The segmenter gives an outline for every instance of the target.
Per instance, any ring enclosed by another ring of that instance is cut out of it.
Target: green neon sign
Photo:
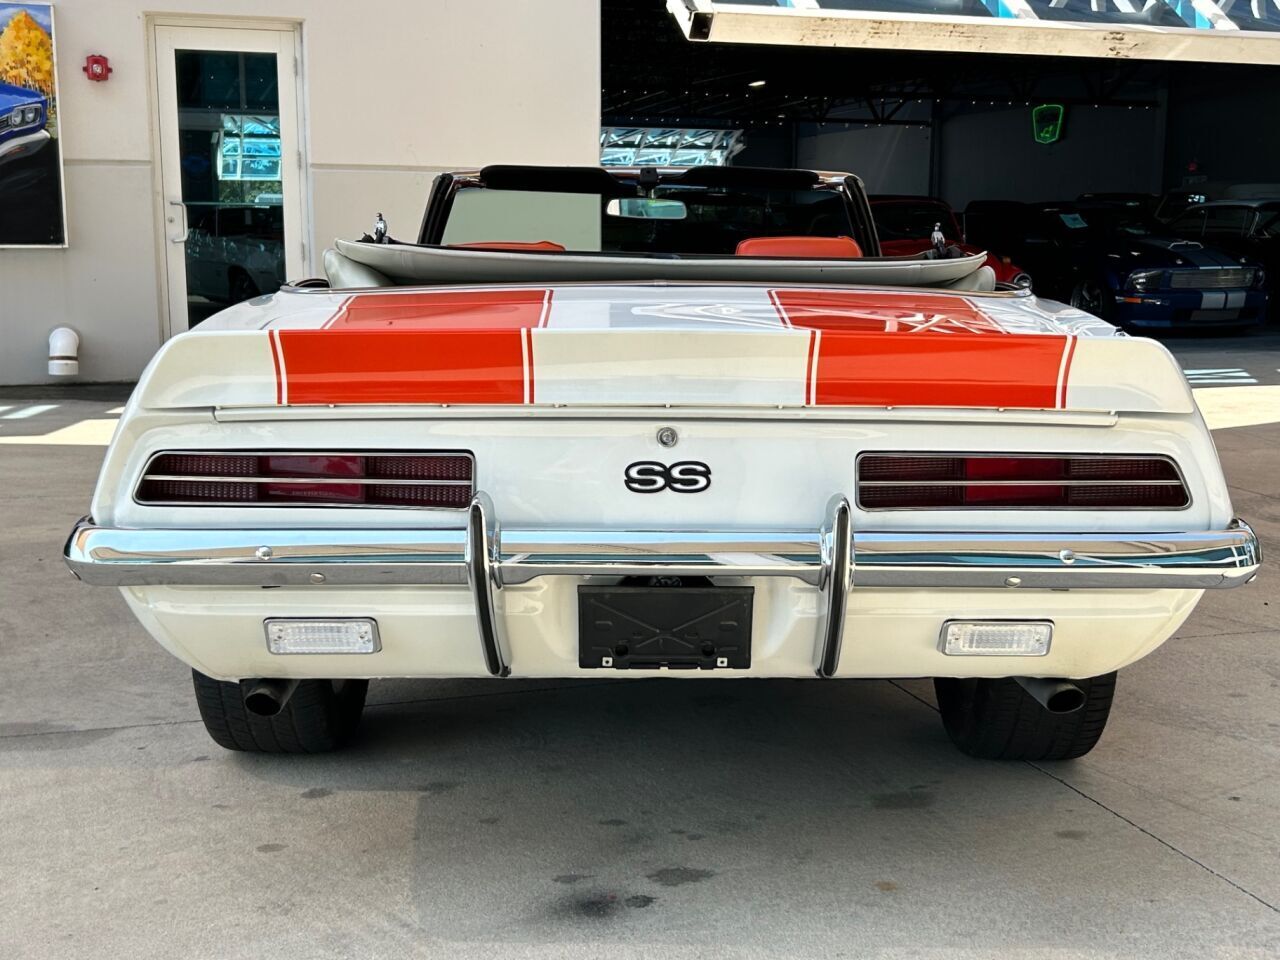
[[[1048,144],[1058,141],[1061,137],[1065,111],[1064,106],[1059,104],[1042,104],[1034,107],[1032,113],[1034,137],[1037,143]]]

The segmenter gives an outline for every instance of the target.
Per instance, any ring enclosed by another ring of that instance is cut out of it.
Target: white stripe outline
[[[274,344],[275,357],[278,362],[278,373],[280,380],[280,405],[288,406],[288,382],[284,351],[280,338],[280,333],[278,329],[273,329],[268,332]]]
[[[809,391],[807,401],[809,406],[817,406],[816,399],[818,377],[817,373],[822,331],[814,328],[811,332],[812,338],[812,354],[807,372]]]
[[[552,288],[547,288],[544,292],[542,308],[538,324],[538,328],[548,328],[549,322],[552,298]]]
[[[778,298],[778,291],[774,289],[767,290],[768,299],[773,306],[783,326],[788,329],[793,329],[793,326],[785,309]]]
[[[344,315],[349,305],[354,299],[354,295],[349,295],[342,300],[335,312],[321,325],[320,329],[327,329],[333,326],[338,318]]]
[[[523,403],[527,405],[532,402],[532,384],[531,379],[532,367],[531,363],[532,349],[532,330],[527,328],[521,328],[521,336],[523,379]]]
[[[1057,409],[1066,409],[1066,383],[1068,359],[1071,355],[1077,337],[1069,335],[1065,338],[1058,372],[1055,391],[1055,404]]]

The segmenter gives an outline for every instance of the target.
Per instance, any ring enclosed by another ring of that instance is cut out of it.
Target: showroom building
[[[1084,193],[1150,197],[1229,184],[1280,185],[1280,128],[1273,121],[1280,93],[1280,9],[1277,0],[983,0],[951,5],[913,0],[763,0],[726,4],[708,0],[379,0],[355,7],[312,0],[180,0],[159,11],[136,0],[61,0],[55,3],[0,3],[0,28],[56,39],[56,78],[29,80],[44,96],[47,123],[53,141],[0,168],[0,385],[68,379],[49,374],[49,331],[64,324],[79,335],[79,381],[135,379],[160,344],[225,305],[321,272],[322,251],[337,237],[359,237],[382,213],[393,237],[414,238],[432,178],[441,171],[500,163],[722,163],[852,170],[877,194],[942,197],[958,210],[973,202],[1067,200]]]
[[[359,236],[381,212],[395,234],[415,234],[432,178],[440,171],[497,162],[592,163],[598,155],[600,103],[599,3],[593,0],[529,3],[522,0],[385,0],[357,5],[308,0],[179,0],[158,4],[129,0],[58,0],[52,7],[57,64],[57,125],[65,182],[65,247],[52,230],[34,238],[44,244],[0,247],[0,385],[46,381],[49,330],[66,323],[80,335],[79,380],[114,381],[135,379],[160,344],[225,299],[265,290],[281,270],[288,279],[318,275],[323,250],[338,236]],[[0,165],[0,196],[34,191],[7,172],[31,160]],[[90,56],[105,57],[111,73],[99,81],[83,69]],[[25,227],[0,214],[0,244],[4,233]],[[38,21],[48,4],[24,4]],[[13,16],[12,4],[0,3],[0,21]],[[259,179],[249,179],[250,163],[263,167]]]

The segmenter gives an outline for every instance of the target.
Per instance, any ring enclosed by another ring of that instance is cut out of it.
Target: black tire
[[[233,305],[253,298],[260,295],[260,290],[248,273],[240,269],[231,270],[228,281],[229,297],[229,303]]]
[[[363,709],[368,686],[368,680],[302,680],[278,715],[271,717],[256,716],[244,707],[241,683],[219,681],[192,670],[198,708],[207,731],[215,742],[229,750],[270,753],[318,753],[333,750],[349,742],[355,735]]]
[[[946,733],[957,748],[970,756],[987,759],[1040,761],[1074,759],[1086,754],[1098,743],[1107,722],[1115,690],[1116,672],[1073,682],[1085,693],[1085,704],[1070,714],[1053,714],[1040,705],[1012,678],[990,679],[934,678],[936,697]]]
[[[1073,287],[1069,299],[1069,305],[1094,315],[1106,321],[1111,322],[1115,312],[1114,295],[1106,282],[1086,279],[1079,282]]]

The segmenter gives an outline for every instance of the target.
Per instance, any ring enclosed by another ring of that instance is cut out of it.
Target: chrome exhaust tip
[[[264,678],[262,679],[242,681],[241,685],[244,707],[252,714],[262,717],[274,717],[284,709],[298,685],[298,680]]]
[[[1028,694],[1050,713],[1060,715],[1074,713],[1084,706],[1086,699],[1085,693],[1080,687],[1068,680],[1022,677],[1015,677],[1016,680]]]

